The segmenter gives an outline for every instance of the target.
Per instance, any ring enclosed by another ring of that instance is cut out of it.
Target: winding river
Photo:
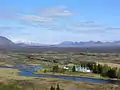
[[[81,77],[67,76],[62,76],[56,75],[58,76],[54,75],[39,75],[32,73],[39,69],[41,69],[41,67],[39,66],[30,66],[23,64],[17,64],[19,65],[15,65],[13,68],[20,70],[19,76],[20,75],[21,76],[33,77],[40,78],[56,78],[60,79],[73,81],[84,82],[94,83],[109,84],[120,84],[120,81],[116,80],[107,80],[97,79],[91,78]],[[12,68],[10,67],[4,66],[0,66],[0,68]]]

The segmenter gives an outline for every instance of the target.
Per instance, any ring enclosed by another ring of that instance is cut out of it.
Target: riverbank
[[[14,66],[5,62],[0,62],[0,66],[3,66],[12,67]]]
[[[82,77],[85,78],[97,79],[106,80],[116,80],[120,81],[120,79],[112,78],[106,77],[102,77],[102,76],[98,74],[88,73],[84,73],[80,72],[82,73],[78,72],[72,72],[60,73],[56,73],[48,72],[44,73],[44,72],[38,70],[37,72],[34,72],[34,74],[41,75],[48,75],[61,76],[75,77],[82,78]]]
[[[120,85],[108,84],[96,83],[80,82],[74,81],[64,80],[56,78],[49,78],[43,77],[45,78],[34,77],[36,78],[24,76],[19,76],[20,71],[16,69],[10,68],[0,68],[0,81],[1,83],[4,82],[8,84],[11,82],[13,83],[14,82],[16,83],[13,85],[17,85],[21,87],[25,88],[25,90],[49,90],[50,87],[52,86],[56,86],[56,84],[59,84],[62,89],[67,90],[80,90],[78,89],[87,90],[107,90],[105,89],[110,90],[120,90]]]
[[[8,79],[17,80],[30,80],[35,78],[33,77],[31,77],[19,76],[19,73],[20,71],[16,69],[10,68],[0,68],[0,78]]]
[[[68,77],[78,77],[78,78],[82,78],[83,77],[83,78],[91,78],[91,79],[101,79],[101,80],[119,80],[120,81],[120,79],[115,79],[115,78],[102,77],[101,75],[98,74],[94,74],[94,73],[83,73],[83,72],[64,72],[64,73],[52,73],[52,72],[46,72],[45,74],[42,70],[38,70],[36,72],[31,72],[37,75],[69,76]],[[1,64],[1,66],[7,66],[7,67],[11,67],[9,69],[11,68],[12,69],[12,67],[15,67],[14,66],[6,63],[1,62],[0,64]],[[34,66],[35,68],[36,66],[40,66],[36,64],[32,64],[32,65],[26,65],[26,66]],[[17,73],[21,72],[18,69],[15,69],[13,70],[13,73],[15,70],[18,70]],[[37,69],[39,69],[37,68]],[[25,64],[24,65],[25,65]],[[11,70],[10,70],[11,71]]]

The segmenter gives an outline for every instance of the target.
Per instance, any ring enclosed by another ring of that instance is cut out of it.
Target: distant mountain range
[[[20,43],[15,43],[8,39],[8,38],[1,36],[0,37],[0,46],[8,47],[9,46],[42,46],[57,47],[92,47],[107,46],[120,46],[120,41],[106,42],[99,41],[95,41],[81,42],[66,41],[65,41],[59,44],[53,45],[48,45],[36,43],[22,43],[24,42]]]
[[[59,44],[59,46],[65,47],[63,46],[67,47],[93,47],[106,46],[119,46],[120,45],[120,41],[106,42],[96,41],[95,43],[95,41],[81,42],[80,42],[66,41]]]
[[[101,53],[105,52],[109,53],[112,52],[117,53],[115,52],[120,52],[120,41],[108,42],[103,42],[99,41],[95,42],[95,41],[82,42],[78,42],[66,41],[59,44],[53,45],[47,45],[36,43],[15,43],[8,39],[8,38],[1,36],[0,37],[0,51],[10,51],[25,52],[44,52],[48,51],[59,52],[103,52]]]

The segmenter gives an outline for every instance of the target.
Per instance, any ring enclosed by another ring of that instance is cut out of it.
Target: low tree
[[[56,66],[53,66],[53,72],[55,73],[59,72],[59,68],[57,64]]]
[[[118,76],[116,77],[120,79],[120,68],[118,69],[117,70],[116,75]]]
[[[57,86],[56,90],[60,90],[59,84],[57,84]]]
[[[93,67],[95,63],[91,62],[89,62],[85,65],[91,69],[89,70],[93,70]]]
[[[73,66],[72,71],[73,72],[75,72],[76,71],[75,66]]]
[[[101,74],[103,69],[103,66],[99,64],[98,65],[98,74]]]
[[[56,89],[52,86],[51,85],[50,90],[54,90]]]
[[[116,78],[116,70],[117,72],[116,68],[110,68],[107,73],[107,76],[111,78]]]
[[[107,67],[109,66],[105,64],[103,67],[102,71],[101,76],[107,76],[109,74],[107,74],[110,69],[110,67]]]
[[[93,73],[98,73],[98,67],[95,63],[93,66]]]

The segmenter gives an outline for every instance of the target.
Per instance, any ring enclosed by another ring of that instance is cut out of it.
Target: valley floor
[[[113,53],[109,54],[111,53],[51,53],[47,52],[39,53],[21,53],[5,52],[7,53],[0,52],[0,66],[6,66],[13,67],[14,64],[23,63],[34,66],[36,65],[45,66],[49,66],[54,65],[57,63],[64,65],[67,63],[73,63],[77,64],[81,62],[82,61],[89,61],[102,62],[101,64],[105,63],[109,63],[108,65],[115,67],[119,67],[120,59],[120,54]],[[51,85],[52,86],[56,86],[56,84],[59,84],[61,89],[68,90],[120,90],[120,85],[110,84],[100,84],[81,82],[77,82],[64,80],[51,78],[39,78],[31,77],[19,76],[19,70],[10,68],[0,68],[0,90],[8,90],[10,89],[4,89],[4,85],[8,85],[8,88],[11,84],[14,86],[10,86],[10,87],[21,88],[19,89],[11,89],[14,90],[50,90]],[[81,77],[88,77],[104,79],[108,79],[109,78],[104,78],[99,75],[95,74],[75,73],[66,72],[62,74],[60,72],[53,75],[63,75]],[[47,73],[49,72],[44,73],[39,71],[35,73],[38,74],[52,74],[54,73]]]
[[[27,77],[19,76],[18,73],[19,71],[15,69],[7,69],[1,68],[0,71],[1,72],[0,77],[0,87],[2,87],[4,85],[8,85],[12,83],[13,85],[17,85],[19,87],[23,89],[21,90],[50,90],[48,89],[52,86],[56,86],[56,84],[59,84],[62,89],[67,90],[82,90],[80,89],[85,90],[120,90],[120,85],[108,84],[95,84],[91,83],[79,82],[70,81],[57,79],[51,78],[39,78]],[[1,88],[0,90],[2,90]]]

